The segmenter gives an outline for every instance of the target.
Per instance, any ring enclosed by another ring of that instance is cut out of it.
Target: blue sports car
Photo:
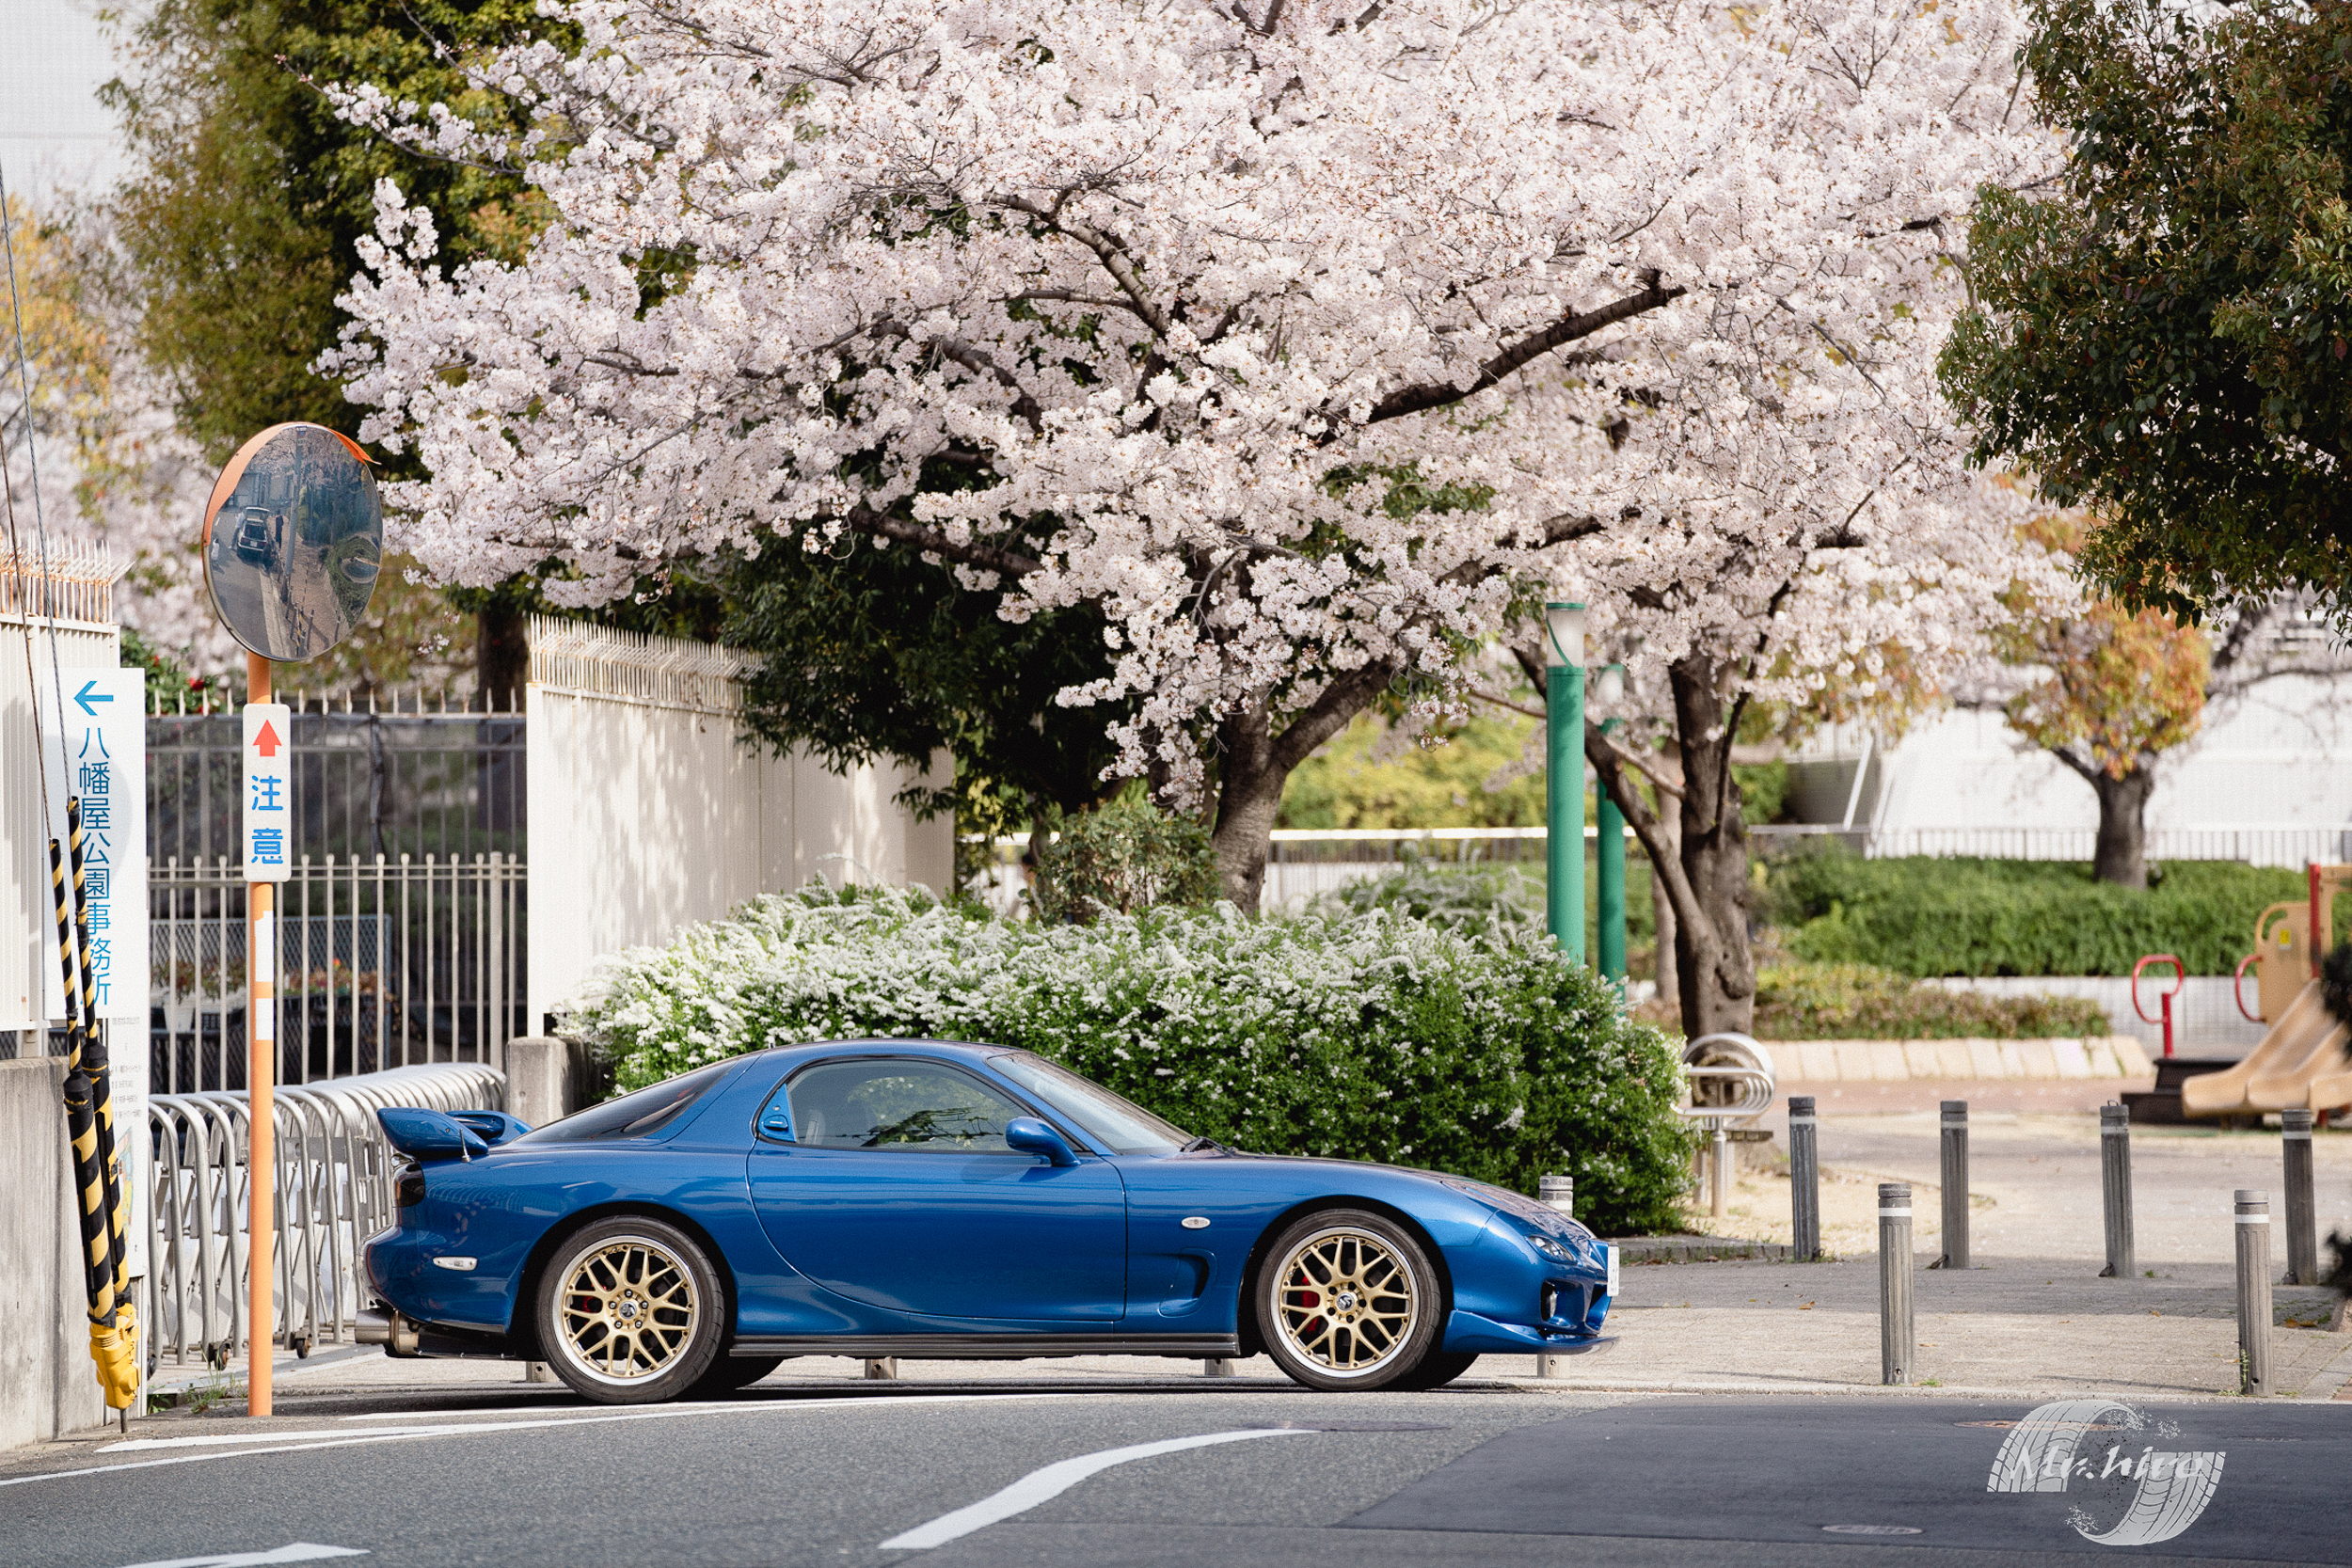
[[[873,1040],[773,1048],[704,1067],[533,1130],[501,1113],[379,1112],[403,1163],[396,1179],[398,1223],[369,1243],[365,1266],[380,1303],[361,1331],[394,1354],[539,1358],[585,1398],[615,1404],[708,1395],[752,1383],[792,1355],[981,1359],[1112,1354],[1218,1359],[1267,1353],[1297,1382],[1321,1389],[1425,1388],[1457,1378],[1483,1352],[1566,1354],[1597,1348],[1614,1288],[1614,1252],[1571,1218],[1484,1182],[1374,1164],[1244,1154],[1186,1133],[1093,1083],[1030,1053],[955,1042]]]

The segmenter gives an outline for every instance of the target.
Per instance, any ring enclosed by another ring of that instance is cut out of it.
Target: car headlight
[[[1530,1233],[1527,1238],[1540,1254],[1556,1261],[1572,1264],[1580,1261],[1576,1253],[1566,1244],[1557,1238],[1542,1233]]]
[[[1575,1239],[1591,1241],[1593,1233],[1572,1218],[1521,1195],[1488,1184],[1453,1177],[1440,1177],[1441,1183],[1517,1219],[1534,1232],[1529,1238],[1547,1256],[1565,1262],[1578,1262],[1581,1257],[1569,1243],[1551,1233],[1553,1227],[1565,1227]]]

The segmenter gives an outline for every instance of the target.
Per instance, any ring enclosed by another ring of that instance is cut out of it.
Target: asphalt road
[[[1291,1565],[1518,1564],[1997,1565],[2107,1554],[2068,1521],[2103,1530],[2122,1517],[2132,1487],[2120,1478],[2082,1481],[2065,1493],[1989,1493],[1990,1468],[2026,1406],[1916,1396],[1708,1400],[1536,1394],[1478,1387],[1426,1395],[1330,1396],[1270,1387],[1060,1389],[1044,1385],[964,1390],[882,1386],[852,1394],[769,1386],[715,1404],[623,1412],[580,1404],[562,1390],[502,1390],[495,1402],[452,1396],[315,1400],[265,1423],[217,1414],[141,1422],[131,1439],[56,1445],[0,1459],[0,1563],[66,1568],[351,1560],[364,1568],[402,1565],[920,1564],[927,1568],[1067,1564],[1097,1568],[1263,1561]],[[2093,1424],[2089,1441],[2110,1469],[2136,1448],[2224,1454],[2211,1503],[2178,1538],[2131,1549],[2172,1560],[2352,1561],[2342,1488],[2352,1460],[2352,1408],[2215,1402],[2142,1408],[2143,1430]],[[929,1530],[939,1544],[885,1549],[882,1543]]]

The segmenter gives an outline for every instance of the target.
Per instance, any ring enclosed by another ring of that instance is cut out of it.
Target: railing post
[[[1788,1119],[1794,1257],[1798,1262],[1812,1262],[1820,1257],[1819,1172],[1815,1096],[1791,1096],[1788,1101]]]
[[[2307,1108],[2292,1108],[2282,1111],[2282,1136],[2287,1267],[2286,1283],[2307,1286],[2321,1284],[2316,1244],[2312,1136],[2313,1112]]]
[[[1727,1216],[1728,1191],[1730,1182],[1729,1166],[1730,1140],[1728,1136],[1727,1118],[1714,1117],[1711,1120],[1710,1158],[1712,1183],[1711,1216],[1719,1220]]]
[[[1882,1384],[1888,1386],[1909,1386],[1915,1370],[1915,1338],[1913,1287],[1913,1232],[1912,1190],[1908,1183],[1881,1183],[1879,1187],[1879,1236],[1882,1337]]]
[[[2236,1190],[2234,1199],[2236,1312],[2241,1367],[2241,1394],[2265,1397],[2271,1389],[2270,1344],[2272,1323],[2272,1292],[2270,1273],[2269,1206],[2266,1193],[2253,1190]]]
[[[2136,1274],[2131,1181],[2129,1108],[2118,1101],[2101,1107],[2101,1152],[2106,1263],[2100,1277],[2128,1278]]]
[[[1940,1156],[1942,1255],[1932,1268],[1966,1270],[1970,1265],[1969,1225],[1967,1103],[1963,1101],[1941,1101],[1941,1144]]]

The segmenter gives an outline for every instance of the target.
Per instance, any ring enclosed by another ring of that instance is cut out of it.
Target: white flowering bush
[[[577,1003],[566,1028],[608,1055],[624,1090],[743,1051],[829,1038],[932,1037],[1025,1047],[1110,1086],[1188,1130],[1248,1150],[1371,1160],[1444,1170],[1530,1192],[1547,1170],[1575,1177],[1579,1216],[1607,1234],[1673,1226],[1692,1145],[1675,1115],[1679,1066],[1663,1035],[1623,1015],[1610,988],[1548,949],[1484,943],[1387,912],[1263,920],[1161,908],[1077,927],[1006,922],[911,891],[812,889],[756,900],[727,921],[691,928],[667,948],[633,950],[605,963]]]

